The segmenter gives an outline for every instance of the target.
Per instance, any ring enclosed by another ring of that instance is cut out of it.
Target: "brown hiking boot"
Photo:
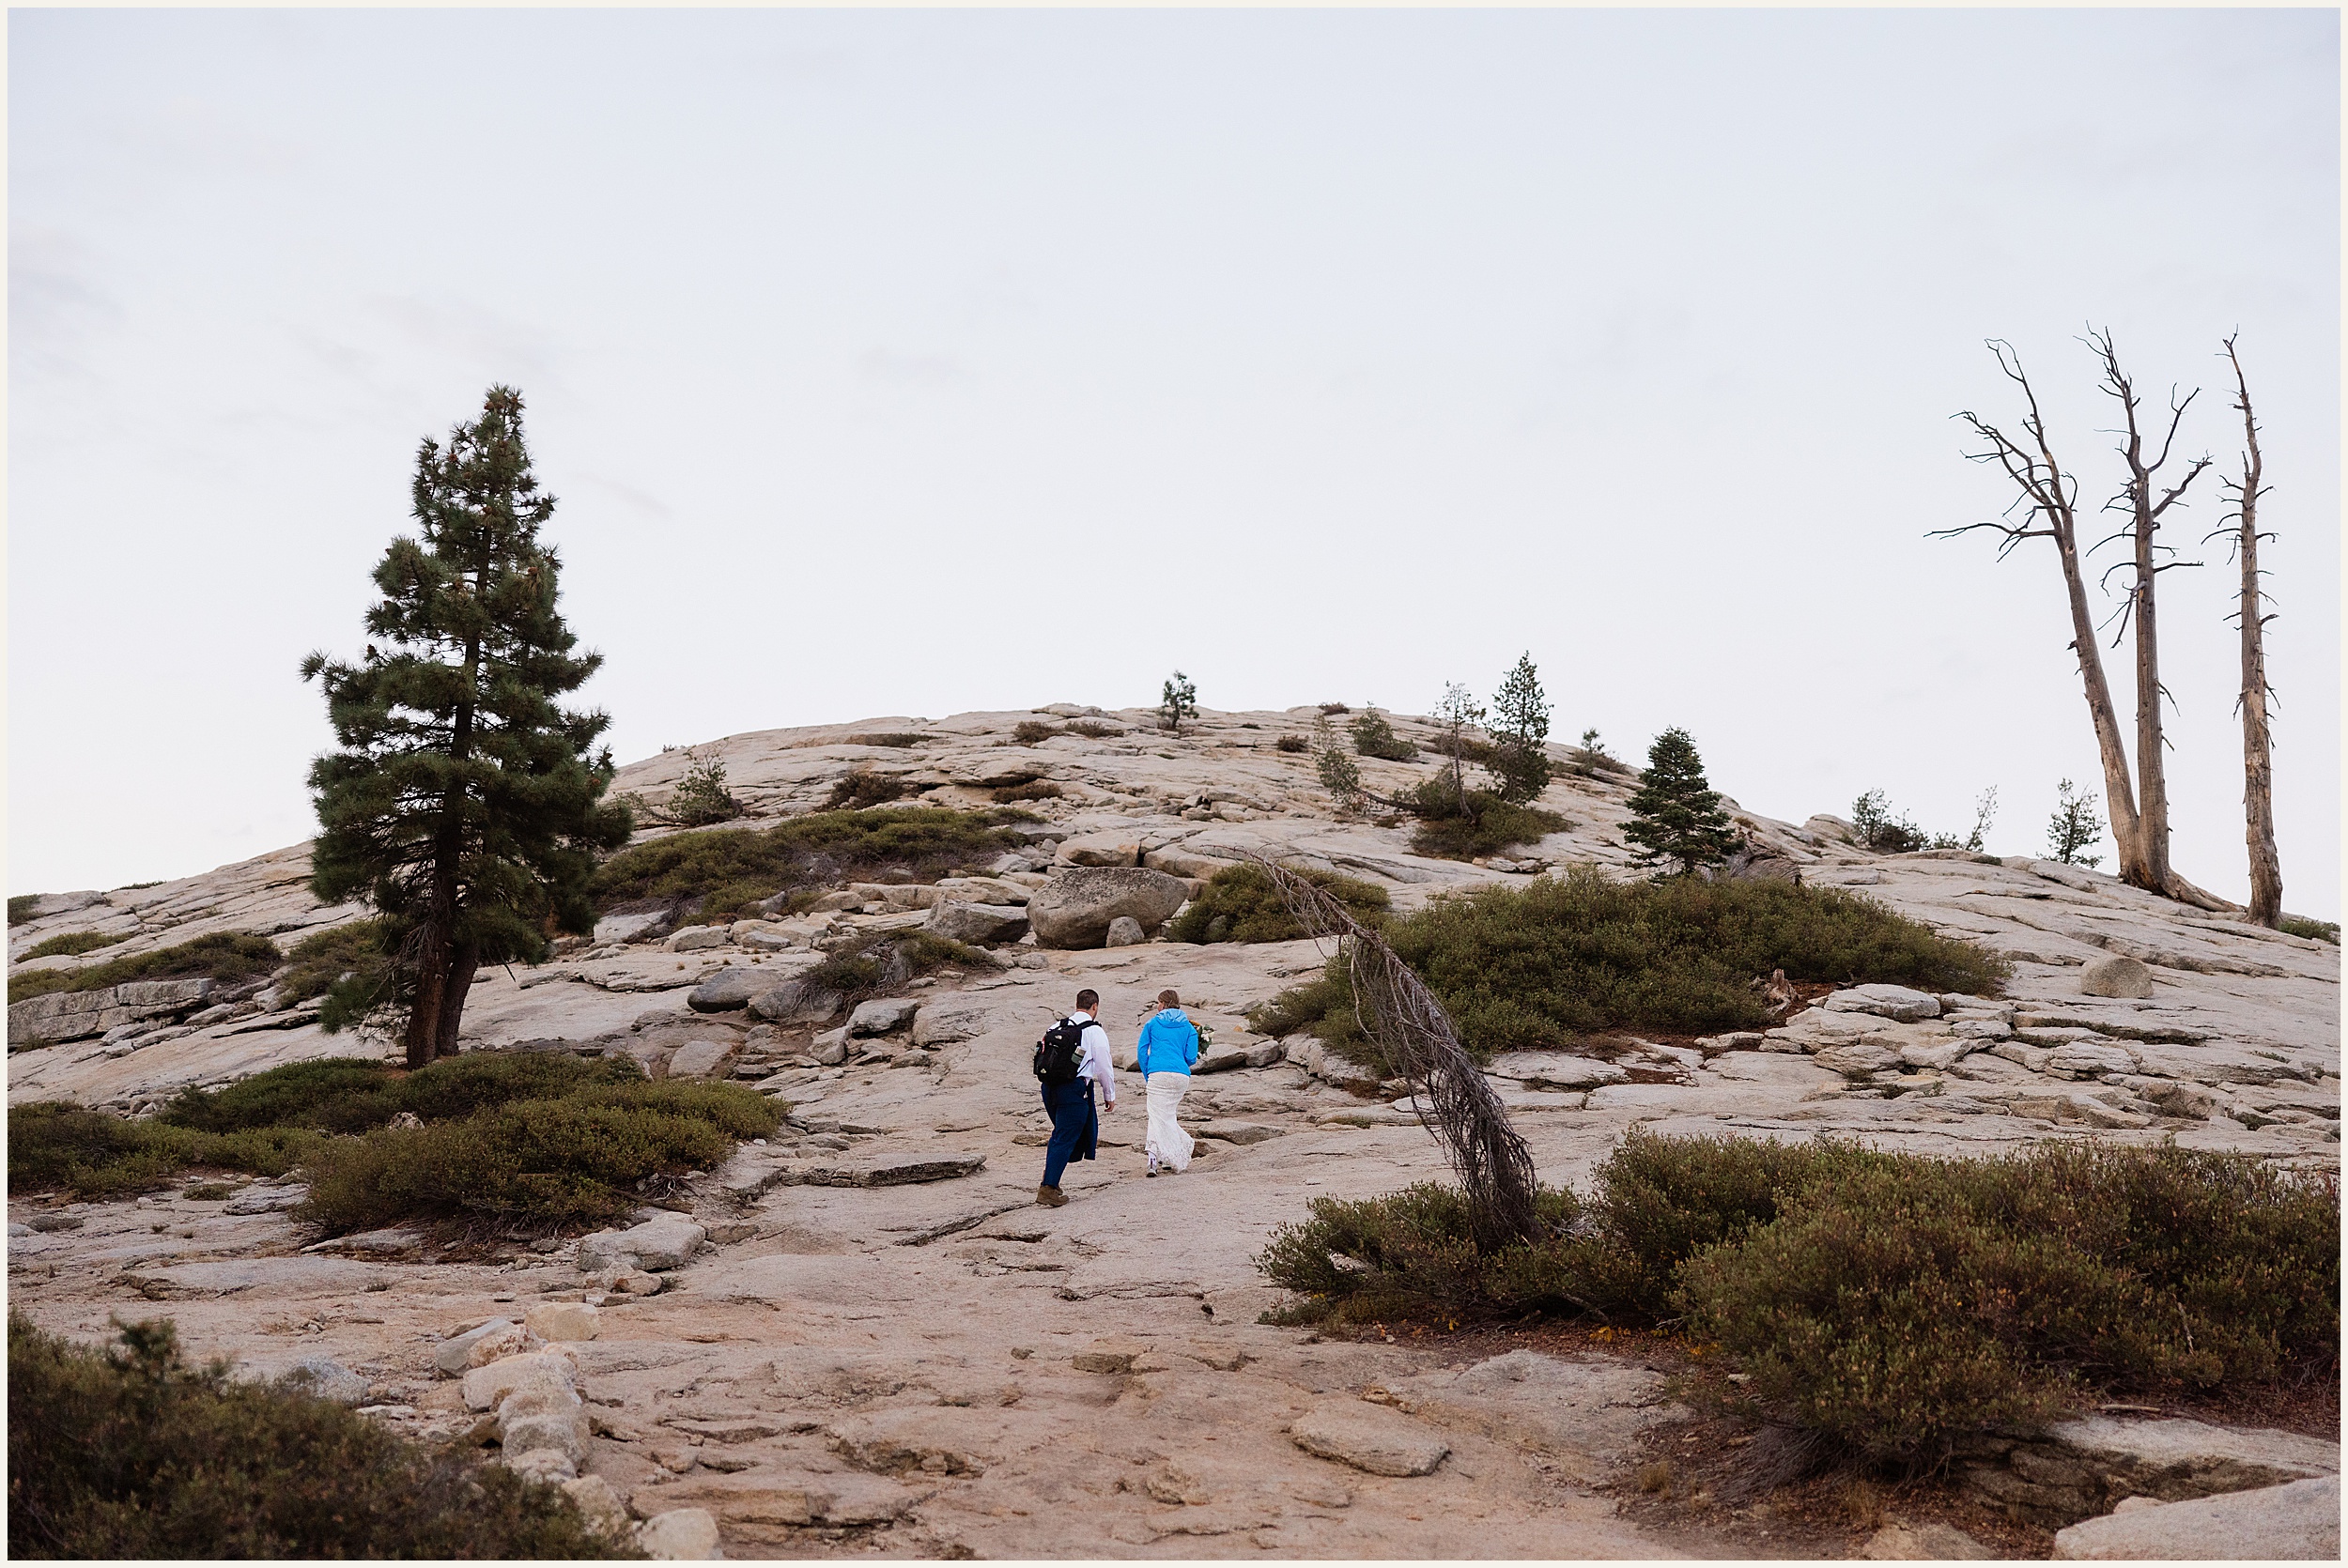
[[[1040,1185],[1037,1191],[1036,1203],[1049,1207],[1063,1207],[1069,1201],[1058,1186]]]

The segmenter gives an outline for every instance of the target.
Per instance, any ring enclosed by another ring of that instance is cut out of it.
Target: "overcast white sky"
[[[2219,340],[2237,326],[2265,432],[2286,907],[2339,915],[2340,52],[2337,12],[16,12],[9,13],[8,891],[55,890],[182,875],[306,838],[305,763],[330,738],[303,653],[358,649],[371,566],[405,517],[412,453],[504,379],[523,388],[575,628],[610,661],[593,686],[621,760],[752,728],[1053,702],[1146,703],[1176,665],[1216,708],[1340,699],[1424,712],[1450,678],[1486,691],[1529,648],[1569,736],[1591,725],[1630,758],[1670,724],[1695,734],[1716,784],[1753,808],[1797,821],[1878,786],[1928,827],[1962,827],[1981,789],[2002,792],[1992,850],[2039,852],[2058,777],[2101,787],[2053,560],[1924,536],[2006,504],[1950,415],[2016,411],[1982,339],[2016,344],[2091,500],[2118,482],[2082,327],[2109,324],[2143,388],[2201,387],[2182,446],[2235,459]],[[2212,889],[2246,896],[2232,576],[2222,552],[2161,580],[2178,868]],[[2189,560],[2225,514],[2211,472],[2170,532]]]

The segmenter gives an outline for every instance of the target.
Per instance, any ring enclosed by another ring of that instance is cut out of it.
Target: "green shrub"
[[[1284,753],[1294,754],[1304,754],[1311,750],[1310,742],[1304,736],[1287,732],[1277,737],[1274,744],[1277,750]]]
[[[1386,940],[1441,997],[1470,1050],[1481,1060],[1508,1050],[1548,1048],[1571,1036],[1643,1027],[1682,1033],[1766,1027],[1771,1020],[1753,981],[1781,968],[1795,981],[1906,984],[1928,991],[1994,993],[2009,970],[2005,961],[1923,926],[1849,891],[1769,882],[1711,884],[1689,878],[1617,884],[1592,867],[1576,867],[1564,874],[1435,900],[1385,928]],[[1341,962],[1334,962],[1320,982],[1285,993],[1259,1011],[1259,1028],[1312,1026],[1324,1042],[1357,1060],[1384,1068],[1356,1027]]]
[[[1216,871],[1201,893],[1191,900],[1168,930],[1172,940],[1198,944],[1225,942],[1259,943],[1293,940],[1306,934],[1289,913],[1276,887],[1259,867],[1244,861]],[[1390,909],[1390,899],[1385,890],[1370,883],[1309,869],[1300,874],[1336,896],[1357,919],[1374,923]]]
[[[244,932],[209,934],[183,944],[71,971],[40,971],[9,976],[8,993],[11,1003],[52,992],[98,990],[130,982],[208,977],[225,984],[270,974],[285,961],[284,955],[265,937]]]
[[[1668,1139],[1634,1131],[1595,1173],[1588,1200],[1544,1192],[1540,1240],[1478,1255],[1458,1191],[1429,1186],[1359,1203],[1316,1200],[1305,1221],[1275,1233],[1258,1264],[1276,1283],[1302,1295],[1290,1321],[1460,1323],[1599,1313],[1618,1321],[1671,1325],[1719,1346],[1745,1376],[1742,1398],[1761,1416],[1791,1422],[1868,1459],[1937,1462],[1968,1432],[2049,1418],[2087,1396],[2252,1387],[2334,1374],[2339,1359],[2340,1207],[2330,1185],[2235,1156],[2090,1145],[2045,1145],[2005,1158],[1938,1161],[1827,1142],[1793,1146],[1728,1138]]]
[[[454,1446],[427,1446],[294,1387],[230,1381],[224,1362],[199,1369],[185,1364],[168,1321],[124,1327],[119,1349],[104,1354],[70,1345],[11,1312],[8,1330],[9,1549],[14,1557],[113,1560],[303,1558],[588,1558],[641,1556],[632,1544],[595,1530],[558,1486],[525,1479]]]
[[[518,1101],[533,1101],[617,1087],[643,1086],[643,1071],[632,1058],[616,1055],[588,1061],[563,1053],[482,1053],[443,1059],[398,1079],[394,1095],[394,1111],[410,1112],[426,1123],[460,1120],[483,1111]]]
[[[46,939],[27,950],[18,961],[55,956],[76,956],[126,941],[125,935],[111,935],[91,931],[62,933]]]
[[[824,961],[801,976],[809,987],[838,992],[850,1004],[899,989],[912,978],[951,966],[992,971],[1001,964],[983,949],[918,930],[909,932],[858,934],[832,949]]]
[[[999,805],[1008,805],[1029,801],[1061,798],[1064,793],[1062,785],[1050,780],[1038,779],[1013,786],[997,787],[991,792],[993,800]]]
[[[1415,798],[1422,817],[1412,839],[1414,852],[1428,856],[1465,860],[1498,854],[1570,827],[1568,820],[1542,808],[1507,804],[1492,792],[1467,789],[1464,810],[1453,803],[1446,777],[1422,783]]]
[[[901,799],[913,792],[913,786],[901,776],[881,774],[871,769],[858,767],[836,782],[826,801],[826,810],[862,809],[882,806]]]
[[[1017,744],[1031,746],[1052,737],[1061,731],[1048,723],[1033,720],[1021,721],[1013,730],[1013,738]]]
[[[907,748],[922,743],[928,737],[917,732],[886,732],[850,735],[845,744],[888,748]]]
[[[2340,939],[2340,928],[2338,922],[2325,922],[2307,917],[2286,915],[2281,918],[2278,929],[2288,934],[2307,939],[2323,941],[2339,946]]]
[[[215,1091],[186,1088],[159,1114],[160,1122],[214,1134],[281,1125],[334,1132],[357,1132],[388,1121],[398,1111],[399,1076],[381,1062],[327,1058],[276,1067]]]
[[[737,818],[745,813],[743,806],[725,787],[726,768],[718,757],[687,749],[687,766],[680,782],[673,788],[666,803],[667,816],[683,827],[701,827]]]
[[[692,920],[714,921],[739,917],[767,898],[856,876],[895,871],[928,880],[954,867],[982,861],[1021,842],[1003,829],[1010,823],[1035,820],[1020,809],[965,812],[917,807],[811,813],[762,830],[720,829],[675,834],[621,851],[598,867],[589,889],[598,913],[625,904],[658,902],[692,912]]]
[[[1905,814],[1894,817],[1884,791],[1877,789],[1864,792],[1853,802],[1851,822],[1859,842],[1870,850],[1883,853],[1913,853],[1929,847],[1930,838]]]
[[[1127,732],[1121,728],[1089,719],[1074,720],[1063,727],[1063,732],[1096,739],[1120,737]]]
[[[336,1233],[403,1222],[486,1216],[553,1227],[598,1223],[621,1217],[640,1203],[639,1187],[649,1179],[713,1168],[730,1155],[738,1136],[765,1136],[780,1124],[780,1108],[751,1090],[729,1084],[609,1084],[554,1099],[508,1101],[455,1120],[413,1128],[389,1128],[324,1145],[311,1158],[312,1185],[301,1216]]]
[[[262,1129],[222,1134],[152,1119],[133,1120],[56,1100],[10,1107],[6,1119],[10,1190],[15,1192],[62,1191],[83,1199],[109,1198],[163,1187],[191,1166],[211,1166],[275,1176],[293,1168],[316,1144],[317,1135],[296,1129]]]
[[[1354,718],[1349,728],[1356,754],[1387,761],[1407,761],[1415,760],[1419,751],[1415,745],[1397,735],[1386,717],[1372,708]]]
[[[35,917],[39,904],[45,896],[41,894],[28,894],[11,897],[8,900],[8,924],[11,927],[26,922]]]

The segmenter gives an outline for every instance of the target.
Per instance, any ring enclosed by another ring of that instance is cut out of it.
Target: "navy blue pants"
[[[1065,1084],[1042,1086],[1043,1106],[1050,1116],[1054,1129],[1047,1144],[1043,1185],[1058,1188],[1067,1163],[1073,1159],[1094,1160],[1098,1128],[1090,1079],[1081,1078]]]

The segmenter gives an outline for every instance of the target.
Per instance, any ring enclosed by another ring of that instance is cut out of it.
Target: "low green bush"
[[[741,1136],[765,1136],[780,1126],[781,1111],[772,1100],[735,1084],[615,1084],[551,1099],[507,1101],[458,1119],[412,1128],[390,1128],[321,1145],[310,1158],[311,1188],[300,1215],[334,1234],[409,1222],[488,1217],[551,1228],[610,1222],[638,1206],[641,1184],[656,1176],[677,1176],[720,1164]]]
[[[20,961],[54,956],[77,956],[126,941],[125,935],[111,935],[91,931],[62,933],[46,939],[21,955]]]
[[[1396,761],[1414,761],[1418,755],[1418,746],[1397,735],[1385,716],[1372,708],[1354,718],[1349,728],[1357,755]]]
[[[910,979],[950,967],[991,971],[1000,967],[999,961],[981,948],[922,931],[864,934],[850,938],[831,950],[824,961],[803,975],[804,983],[816,989],[836,992],[850,1004],[900,989]]]
[[[1543,1192],[1539,1240],[1479,1254],[1458,1191],[1428,1186],[1357,1203],[1316,1199],[1305,1222],[1275,1232],[1258,1263],[1274,1282],[1301,1294],[1288,1321],[1489,1323],[1535,1314],[1677,1327],[1700,1344],[1717,1345],[1743,1376],[1739,1400],[1757,1415],[1803,1427],[1866,1459],[1929,1466],[1970,1432],[2047,1419],[2084,1401],[2122,1394],[2158,1398],[2336,1376],[2339,1361],[2340,1215],[2335,1186],[2244,1157],[2160,1148],[2047,1145],[2008,1157],[1939,1161],[1826,1142],[1793,1146],[1726,1138],[1666,1139],[1636,1131],[1594,1173],[1591,1197]]]
[[[901,776],[882,774],[868,768],[857,768],[837,781],[826,800],[826,810],[862,809],[883,806],[901,799],[913,792],[913,786]]]
[[[12,1106],[6,1116],[9,1187],[12,1191],[63,1191],[83,1199],[109,1198],[162,1187],[192,1166],[209,1166],[277,1176],[294,1167],[317,1143],[318,1135],[297,1128],[268,1128],[215,1132],[151,1119],[129,1119],[57,1100]]]
[[[124,1327],[119,1348],[103,1353],[72,1345],[11,1312],[8,1329],[8,1544],[11,1556],[116,1560],[286,1558],[550,1559],[641,1557],[633,1543],[595,1530],[559,1487],[524,1478],[454,1445],[427,1446],[295,1387],[231,1381],[224,1362],[199,1369],[186,1364],[168,1321]]]
[[[225,984],[268,975],[284,963],[286,958],[268,938],[246,932],[214,933],[181,944],[71,971],[39,971],[9,976],[8,996],[11,1003],[52,992],[97,990],[131,982],[208,977]]]
[[[1772,1021],[1753,982],[1778,968],[1796,981],[1904,984],[1933,992],[1994,993],[2010,969],[2004,961],[1970,945],[1946,938],[1853,892],[1773,882],[1715,883],[1678,877],[1659,883],[1614,883],[1590,866],[1559,875],[1435,900],[1386,927],[1385,939],[1440,996],[1470,1050],[1481,1060],[1507,1050],[1550,1048],[1573,1036],[1643,1027],[1682,1033],[1764,1027]],[[1307,1026],[1343,1054],[1384,1069],[1356,1024],[1340,961],[1318,981],[1283,993],[1250,1016],[1255,1027],[1272,1034]]]
[[[1311,751],[1311,744],[1305,736],[1287,732],[1277,737],[1274,744],[1278,751],[1290,754],[1303,754]]]
[[[1465,808],[1461,809],[1446,777],[1423,782],[1414,797],[1420,820],[1413,835],[1414,852],[1433,857],[1467,860],[1500,854],[1571,826],[1566,818],[1541,808],[1509,804],[1489,791],[1465,790]]]
[[[711,922],[737,918],[774,895],[892,871],[927,881],[955,867],[981,863],[1021,843],[1004,828],[1015,822],[1035,821],[1031,813],[1013,808],[969,812],[918,807],[857,810],[825,811],[791,819],[767,829],[715,829],[672,835],[618,852],[598,866],[589,893],[599,914],[622,905],[659,903],[688,913],[688,921]]]
[[[1059,730],[1053,725],[1036,720],[1026,720],[1016,725],[1013,731],[1013,739],[1017,744],[1032,746],[1059,733]]]
[[[11,897],[8,900],[8,924],[11,927],[26,922],[34,917],[45,894],[29,894]]]
[[[2281,918],[2278,929],[2286,933],[2306,939],[2323,941],[2338,946],[2340,941],[2340,928],[2338,922],[2325,922],[2308,917],[2287,916]]]
[[[288,970],[277,982],[277,998],[283,1004],[293,1004],[326,995],[334,985],[345,978],[378,980],[388,960],[383,945],[392,924],[379,917],[352,921],[314,932],[299,941],[286,955]]]
[[[992,799],[999,805],[1009,805],[1030,801],[1061,798],[1065,792],[1061,785],[1050,780],[1038,779],[1012,786],[997,787],[991,792]]]
[[[634,1060],[620,1056],[587,1062],[563,1053],[476,1053],[442,1060],[410,1073],[378,1063],[333,1058],[281,1066],[216,1091],[185,1090],[153,1118],[131,1119],[55,1101],[11,1109],[8,1128],[10,1187],[20,1191],[64,1191],[85,1198],[114,1196],[165,1186],[189,1167],[210,1167],[277,1176],[408,1112],[428,1125],[460,1121],[517,1101],[579,1100],[599,1105],[636,1103],[670,1114],[690,1114],[726,1129],[759,1122],[772,1108],[763,1099],[747,1107],[729,1097],[746,1093],[725,1085],[715,1099],[696,1093],[706,1085],[648,1084]]]
[[[1120,737],[1126,733],[1125,730],[1118,726],[1089,719],[1080,719],[1070,722],[1063,727],[1063,732],[1096,739]]]
[[[1189,902],[1167,931],[1172,940],[1201,945],[1223,942],[1261,943],[1293,940],[1306,934],[1288,911],[1274,884],[1259,866],[1242,861],[1215,872],[1202,892]],[[1374,923],[1391,908],[1386,890],[1364,881],[1309,869],[1300,874],[1336,896],[1357,919]]]
[[[917,732],[884,732],[850,735],[845,744],[878,747],[903,749],[920,744],[929,737]]]

